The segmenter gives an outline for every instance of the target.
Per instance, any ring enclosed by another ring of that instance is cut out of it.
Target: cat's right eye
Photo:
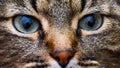
[[[28,34],[36,32],[39,27],[39,21],[35,18],[34,18],[30,16],[25,15],[21,16],[17,16],[13,18],[13,24],[16,29],[17,30],[22,33]]]
[[[103,22],[103,16],[99,14],[92,14],[88,15],[84,17],[79,21],[79,26],[78,24],[79,28],[83,28],[81,29],[89,31],[94,31],[98,29],[102,26]]]

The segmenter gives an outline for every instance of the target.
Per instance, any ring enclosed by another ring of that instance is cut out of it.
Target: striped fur
[[[110,68],[119,68],[120,66],[120,36],[120,1],[118,0],[0,0],[0,68],[103,68],[101,67]],[[39,30],[34,33],[30,34],[24,34],[19,32],[14,28],[13,24],[13,20],[12,19],[17,15],[29,15],[39,20],[43,28],[43,31],[44,35],[41,35]],[[80,30],[80,34],[78,38],[77,33],[78,23],[80,19],[89,14],[100,14],[104,16],[104,22],[101,28],[95,31],[86,31],[82,29]],[[51,54],[51,53],[55,51],[58,50],[58,52],[63,51],[65,50],[70,51],[74,54],[71,59],[66,66],[61,66],[57,61]],[[45,36],[42,39],[41,36]]]

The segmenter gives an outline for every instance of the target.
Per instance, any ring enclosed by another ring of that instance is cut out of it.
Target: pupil
[[[24,22],[23,25],[24,28],[26,29],[30,28],[31,24],[31,22]]]
[[[86,22],[89,27],[94,27],[95,23],[95,19],[94,16],[89,16],[86,18]]]
[[[28,17],[24,17],[26,16],[22,17],[22,25],[25,29],[29,29],[31,27],[32,23],[32,19]]]

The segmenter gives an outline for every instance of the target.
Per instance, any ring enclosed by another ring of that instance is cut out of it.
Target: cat
[[[120,0],[0,0],[0,68],[119,68],[120,66],[120,12]]]

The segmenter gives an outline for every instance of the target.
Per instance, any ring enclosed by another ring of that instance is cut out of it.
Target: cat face
[[[120,62],[117,60],[120,56],[120,27],[119,20],[120,22],[119,16],[120,12],[119,7],[120,9],[119,4],[120,2],[117,0],[100,0],[102,1],[96,0],[43,0],[11,0],[9,1],[5,0],[1,0],[0,3],[0,67],[9,68],[90,68],[109,67],[109,68],[116,67],[110,63],[113,63],[119,66]],[[112,60],[107,60],[107,59],[111,59]]]

